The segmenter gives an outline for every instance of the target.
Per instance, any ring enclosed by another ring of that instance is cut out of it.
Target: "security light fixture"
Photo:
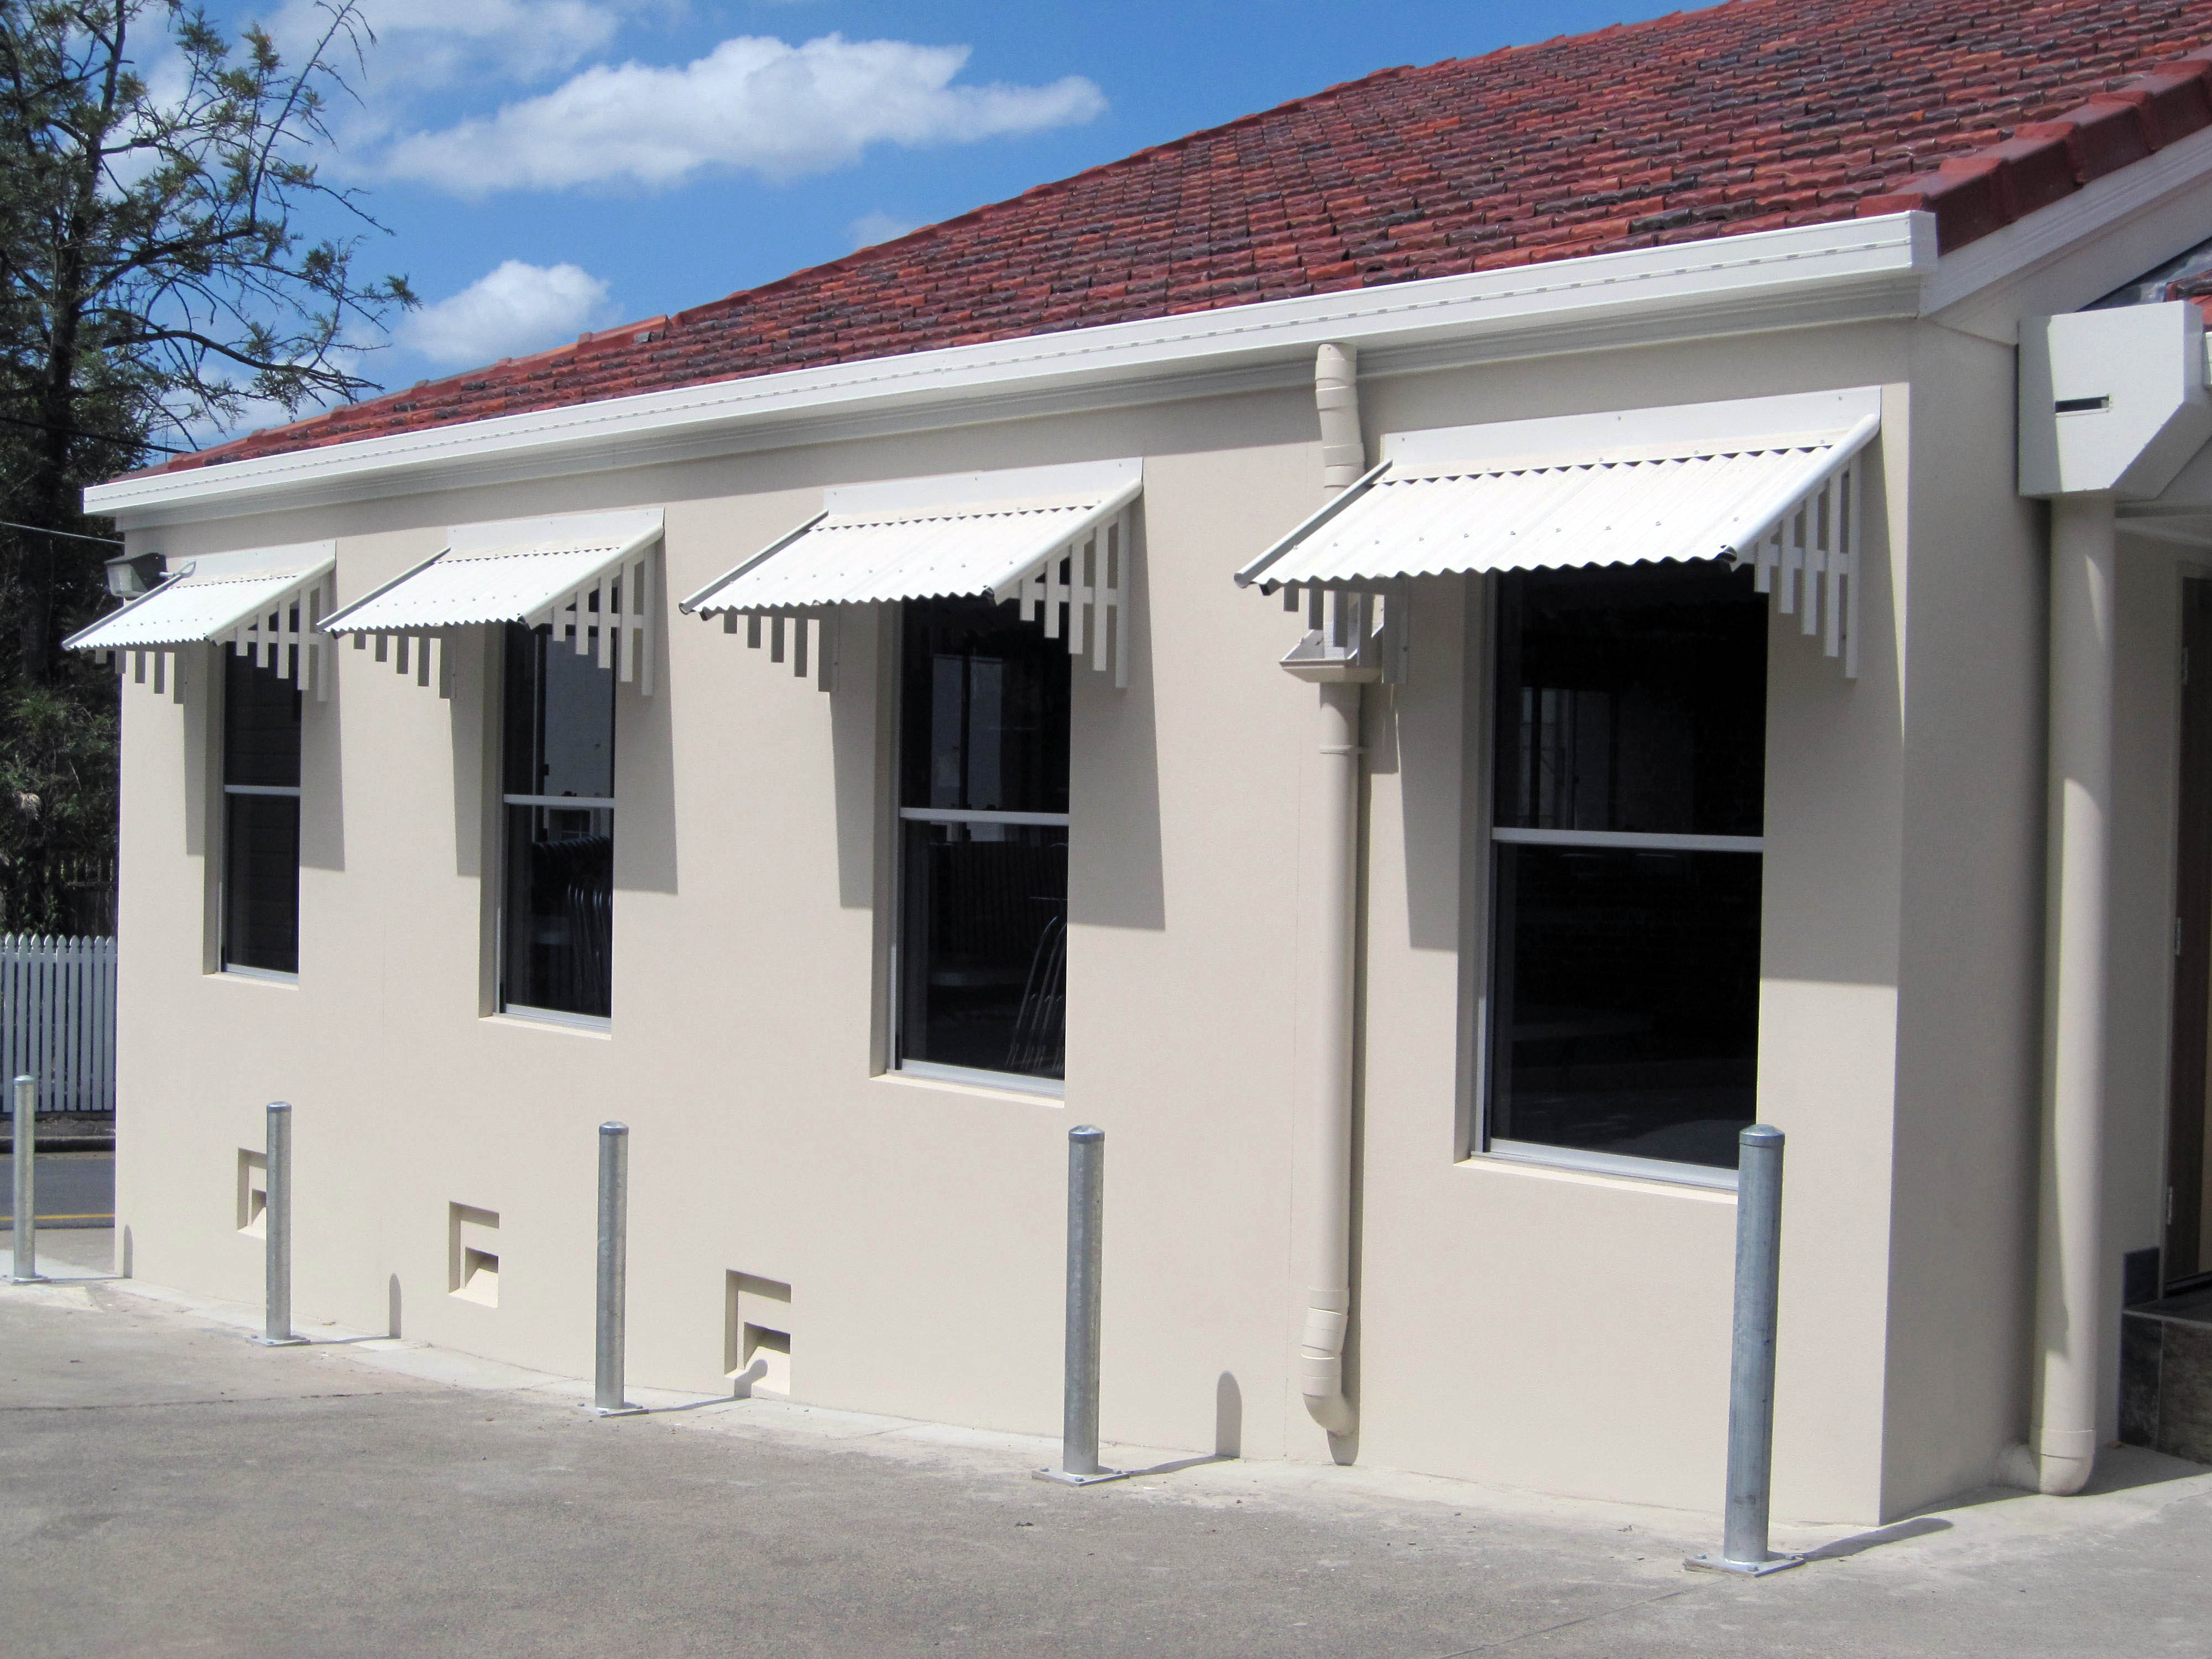
[[[111,595],[127,600],[148,592],[156,585],[161,575],[161,556],[158,553],[150,552],[132,556],[119,556],[105,561],[106,585]]]

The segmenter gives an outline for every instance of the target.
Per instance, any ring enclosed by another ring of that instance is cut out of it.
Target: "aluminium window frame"
[[[882,606],[890,648],[881,652],[889,671],[882,684],[890,708],[884,775],[888,804],[889,878],[885,886],[889,916],[884,1060],[879,1076],[1018,1095],[1044,1101],[1065,1101],[1066,1080],[908,1059],[902,1054],[906,863],[904,827],[908,823],[994,823],[1021,827],[1070,827],[1072,814],[979,809],[908,807],[901,804],[902,768],[908,713],[905,704],[905,608],[912,600]],[[1073,782],[1073,709],[1068,756]]]
[[[1465,615],[1464,762],[1462,890],[1469,896],[1462,939],[1462,983],[1460,1055],[1464,1075],[1455,1162],[1513,1164],[1731,1193],[1740,1185],[1736,1170],[1496,1138],[1490,1130],[1498,1063],[1494,989],[1498,946],[1498,847],[1521,845],[1662,851],[1723,852],[1759,857],[1763,862],[1767,837],[1498,827],[1495,821],[1497,672],[1501,617],[1497,592],[1500,572],[1483,572],[1468,581]]]

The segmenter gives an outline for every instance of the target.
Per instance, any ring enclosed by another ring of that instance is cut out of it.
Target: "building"
[[[588,1365],[596,1123],[629,1122],[631,1378],[1018,1431],[1058,1420],[1065,1133],[1086,1120],[1109,1135],[1103,1428],[1109,1439],[1373,1463],[1577,1494],[1710,1508],[1722,1488],[1736,1130],[1756,1116],[1789,1133],[1775,1504],[1785,1516],[1875,1522],[2007,1474],[2069,1492],[2119,1429],[2121,1311],[2209,1267],[2203,1133],[2212,862],[2194,829],[2209,725],[2182,671],[2212,592],[2212,426],[2197,293],[2212,204],[2212,4],[1743,3],[1348,83],[720,301],[302,422],[88,492],[170,580],[76,640],[125,662],[120,1218],[129,1271],[219,1295],[256,1295],[262,1103],[295,1103],[298,1309],[561,1372]]]

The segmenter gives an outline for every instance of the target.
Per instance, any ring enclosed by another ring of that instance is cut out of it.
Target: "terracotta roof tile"
[[[1109,323],[1911,209],[1934,213],[1942,248],[1958,247],[2212,123],[2211,0],[1733,0],[1733,3],[1419,68],[1392,68],[1145,151],[745,292],[268,430],[167,464],[171,471],[641,392]]]

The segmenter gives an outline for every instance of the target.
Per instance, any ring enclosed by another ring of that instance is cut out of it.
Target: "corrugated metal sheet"
[[[967,505],[906,514],[827,514],[685,603],[685,608],[709,615],[729,611],[786,611],[830,605],[864,604],[990,593],[1009,599],[1043,563],[1120,512],[1138,492],[1134,484],[1070,498]]]
[[[184,576],[170,582],[70,637],[68,648],[84,650],[139,649],[207,641],[223,637],[329,572],[334,562],[327,559],[289,571],[264,572],[229,578]]]
[[[513,552],[462,553],[451,550],[326,619],[323,625],[331,634],[419,631],[478,623],[526,621],[547,611],[558,600],[592,582],[635,550],[635,543],[597,539]]]
[[[1241,579],[1266,585],[1342,584],[1440,574],[1708,559],[1745,552],[1784,511],[1830,475],[1853,432],[1823,440],[1665,458],[1561,463],[1522,462],[1413,477],[1383,476],[1336,515],[1249,566]]]

